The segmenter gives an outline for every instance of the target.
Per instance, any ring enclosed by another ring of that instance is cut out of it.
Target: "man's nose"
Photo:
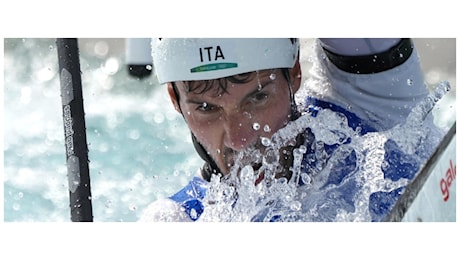
[[[224,123],[224,145],[236,151],[239,151],[244,149],[253,142],[256,136],[256,131],[252,128],[251,123],[250,117],[246,116],[247,113],[238,111],[226,116]]]

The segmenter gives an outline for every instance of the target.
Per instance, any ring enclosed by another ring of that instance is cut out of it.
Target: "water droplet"
[[[278,162],[278,154],[273,149],[269,148],[265,151],[265,153],[263,159],[263,163],[266,164],[274,164]]]
[[[165,118],[164,114],[160,112],[156,112],[154,115],[153,119],[155,123],[160,124],[164,122]]]
[[[253,129],[256,131],[260,129],[260,124],[256,122],[256,123],[253,124]]]
[[[110,208],[112,204],[111,200],[107,200],[105,204],[106,209],[107,208]]]
[[[301,147],[300,145],[298,149],[300,153],[304,154],[307,150],[307,147],[306,149],[305,145],[301,145]]]
[[[269,125],[265,125],[264,127],[264,131],[268,133],[269,131],[270,133],[271,129]]]
[[[275,80],[276,78],[276,73],[271,73],[269,77],[271,80]]]
[[[260,83],[259,71],[256,71],[257,76],[258,90],[260,91],[262,88],[261,81]]]
[[[253,168],[249,165],[247,165],[241,170],[240,175],[242,182],[247,183],[254,183],[254,172]]]
[[[437,101],[442,98],[445,94],[451,90],[451,87],[449,82],[447,81],[442,81],[436,86],[433,92],[434,97],[436,101]]]
[[[407,85],[412,86],[413,84],[413,80],[411,79],[407,79]]]
[[[301,202],[297,201],[293,201],[290,206],[290,209],[295,211],[299,211],[300,210],[302,206]]]
[[[243,111],[243,115],[250,119],[252,118],[252,115],[249,113],[245,111],[244,113]]]
[[[20,204],[16,203],[13,203],[13,207],[12,205],[14,211],[19,211],[20,209]]]
[[[198,216],[198,215],[195,209],[193,207],[190,212],[190,215],[192,219],[196,219]]]
[[[139,130],[135,129],[131,129],[128,133],[128,137],[133,140],[138,140],[140,136],[140,134]]]
[[[261,137],[261,143],[266,147],[270,146],[271,142],[271,141],[270,139],[265,137]]]
[[[101,66],[102,71],[108,75],[112,75],[116,74],[119,70],[120,66],[120,63],[118,59],[113,57],[108,59],[107,59],[105,63]]]
[[[306,173],[301,173],[301,178],[302,182],[306,184],[310,184],[311,182],[311,177]]]

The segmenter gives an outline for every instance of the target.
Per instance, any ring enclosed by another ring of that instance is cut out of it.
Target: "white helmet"
[[[296,62],[299,48],[299,42],[297,39],[281,38],[273,38],[269,39],[263,38],[221,38],[217,39],[211,38],[160,38],[152,40],[152,54],[155,70],[160,84],[176,81],[201,80],[207,80],[221,78],[253,71],[276,68],[292,68]]]

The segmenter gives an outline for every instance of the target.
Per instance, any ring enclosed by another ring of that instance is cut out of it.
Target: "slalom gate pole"
[[[88,161],[88,153],[82,91],[78,43],[77,39],[73,38],[69,39],[59,38],[56,41],[58,55],[63,116],[66,154],[66,159],[70,199],[71,220],[74,222],[92,222],[93,220],[89,171]]]
[[[434,171],[437,164],[445,163],[447,162],[440,162],[444,151],[451,143],[456,134],[456,122],[455,122],[441,141],[437,148],[432,155],[425,165],[416,176],[412,182],[406,187],[404,192],[399,198],[387,216],[383,221],[388,222],[398,222],[402,221],[405,215],[418,195],[421,190],[424,186],[430,176],[436,174]],[[435,205],[436,198],[432,198],[431,204]],[[426,206],[429,208],[429,205]]]

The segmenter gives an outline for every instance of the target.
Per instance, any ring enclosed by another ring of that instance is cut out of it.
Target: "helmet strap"
[[[283,76],[284,76],[287,81],[289,89],[290,98],[291,114],[291,121],[293,121],[299,118],[300,116],[300,114],[298,110],[297,111],[297,106],[295,102],[293,87],[289,71],[289,69],[282,69]]]
[[[207,181],[210,181],[211,179],[212,174],[217,174],[221,173],[221,170],[220,170],[215,162],[210,155],[206,150],[198,141],[192,132],[191,131],[192,142],[194,146],[194,147],[198,154],[205,162],[205,163],[201,170],[201,174],[203,178]],[[178,90],[176,85],[175,82],[171,82],[174,93],[178,106],[179,110],[181,113],[184,118],[180,105],[180,98]]]

